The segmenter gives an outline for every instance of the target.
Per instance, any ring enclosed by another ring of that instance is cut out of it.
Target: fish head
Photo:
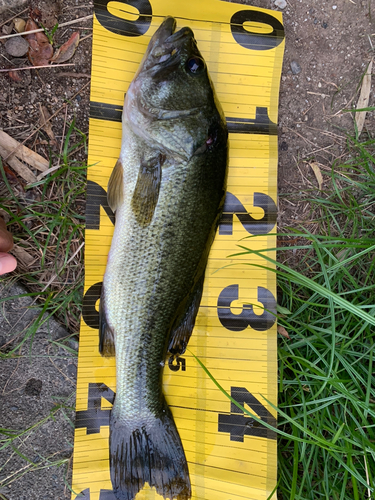
[[[205,62],[199,50],[192,30],[188,27],[184,27],[177,31],[175,18],[167,17],[151,38],[146,52],[127,93],[124,109],[125,116],[136,132],[149,142],[162,145],[166,149],[185,158],[189,158],[204,145],[212,120],[226,123],[220,107],[217,101]]]

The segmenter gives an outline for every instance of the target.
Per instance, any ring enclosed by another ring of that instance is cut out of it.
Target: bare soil
[[[88,134],[89,99],[91,62],[92,28],[92,18],[87,19],[93,12],[93,2],[69,0],[62,2],[51,0],[30,0],[29,4],[25,4],[18,10],[7,10],[0,15],[0,24],[10,25],[10,19],[19,12],[23,12],[19,17],[27,19],[30,7],[39,9],[42,14],[43,25],[51,30],[57,21],[61,24],[77,19],[77,23],[58,29],[54,35],[54,47],[58,47],[67,41],[74,32],[79,31],[81,40],[73,58],[65,63],[72,66],[52,67],[22,71],[22,82],[16,82],[10,78],[8,73],[1,73],[0,112],[0,128],[21,142],[26,140],[25,144],[48,159],[51,149],[55,152],[59,151],[64,129],[75,118],[77,127],[84,133]],[[16,59],[8,54],[4,44],[0,44],[0,59],[2,68],[31,66],[26,56]],[[35,133],[35,130],[41,126],[40,105],[46,106],[50,115],[55,115],[51,120],[52,129],[57,141],[56,146],[52,143],[46,132],[42,129]],[[78,157],[85,161],[85,152],[81,151]]]

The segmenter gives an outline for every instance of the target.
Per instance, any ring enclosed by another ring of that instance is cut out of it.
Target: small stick
[[[1,24],[0,23],[0,27],[1,27],[6,24],[10,21],[11,21],[15,18],[19,16],[25,12],[28,11],[28,8],[25,9],[17,14],[16,14],[12,17],[8,19]]]
[[[24,145],[20,146],[20,143],[5,132],[0,130],[0,148],[4,148],[4,149],[9,151],[16,150],[15,155],[21,160],[27,163],[33,167],[40,171],[46,171],[49,167],[49,161],[43,157]]]
[[[37,33],[40,32],[44,32],[44,30],[42,29],[38,29],[36,30],[32,30],[25,32],[6,35],[0,37],[0,40],[9,38],[17,36],[23,36],[29,34]],[[81,21],[87,20],[93,18],[93,15],[90,15],[74,20],[63,23],[58,26],[59,28],[74,24]]]
[[[62,150],[63,148],[65,131],[66,127],[67,117],[67,105],[65,108],[65,113],[63,130],[60,147],[59,157],[57,166],[52,167],[45,171],[43,175],[39,175],[37,178],[38,181],[42,179],[42,178],[50,173],[59,169],[60,167],[60,158],[62,154]]]
[[[307,94],[317,95],[323,97],[323,98],[326,97],[331,97],[328,95],[323,93],[319,93],[315,92],[307,91]]]
[[[0,72],[10,72],[17,71],[34,69],[47,68],[51,68],[65,66],[75,66],[75,64],[73,63],[66,63],[62,64],[51,65],[31,66],[18,68],[2,69],[0,69]]]
[[[36,178],[37,181],[39,181],[46,176],[55,171],[59,169],[60,167],[60,162],[59,164],[53,167],[52,167],[38,175]]]
[[[93,6],[92,4],[87,4],[89,5],[85,5],[73,7],[65,7],[63,8],[63,12],[74,10],[85,8],[86,8],[90,9],[94,7]]]
[[[91,34],[87,35],[79,40],[79,44],[80,43],[86,39],[93,36],[92,32]]]
[[[61,271],[71,262],[80,251],[85,244],[85,242],[82,242],[81,244],[71,257],[69,259],[66,263],[66,265],[62,265],[60,269],[59,269],[57,273],[54,273],[48,282],[42,290],[40,294],[37,298],[39,298],[42,293],[49,287],[58,276]]]
[[[83,78],[91,78],[91,75],[89,74],[83,73],[67,72],[63,72],[55,75],[57,78],[64,77]]]

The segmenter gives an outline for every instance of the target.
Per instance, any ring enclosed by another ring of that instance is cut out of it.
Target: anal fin
[[[180,312],[177,317],[172,328],[169,340],[168,351],[174,355],[182,355],[185,351],[192,333],[202,296],[204,277],[204,271],[196,283],[192,291],[182,304],[180,310]]]
[[[107,321],[105,310],[105,297],[104,286],[102,286],[101,296],[100,300],[99,311],[99,351],[102,356],[107,357],[111,357],[115,356],[115,338],[113,329],[109,325]]]

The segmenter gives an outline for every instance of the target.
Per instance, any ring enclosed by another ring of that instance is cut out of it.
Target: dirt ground
[[[286,37],[286,47],[280,93],[279,128],[279,229],[284,230],[288,225],[309,224],[309,204],[302,200],[304,195],[317,193],[318,183],[310,164],[314,161],[323,174],[324,188],[329,189],[329,171],[334,161],[343,155],[345,150],[345,133],[354,131],[352,115],[341,110],[355,106],[362,75],[374,53],[375,37],[375,3],[371,0],[288,0],[283,12]],[[0,73],[0,128],[17,140],[26,140],[26,145],[48,158],[48,133],[42,129],[31,136],[35,128],[40,126],[40,105],[46,106],[50,114],[55,114],[51,121],[58,151],[63,136],[64,124],[76,116],[76,126],[88,135],[89,97],[92,20],[86,18],[93,13],[93,2],[78,0],[67,0],[61,2],[42,0],[31,0],[32,6],[38,6],[42,13],[51,13],[53,9],[60,25],[65,22],[79,19],[78,23],[58,29],[54,37],[57,45],[67,41],[74,31],[80,31],[81,41],[73,57],[67,63],[74,65],[25,71],[21,81],[13,81],[6,72]],[[7,500],[50,498],[57,500],[69,498],[69,493],[60,478],[52,473],[43,476],[44,497],[38,489],[33,490],[33,481],[26,475],[14,482],[12,487],[0,490]],[[65,396],[67,389],[59,386],[63,379],[50,390],[36,395],[25,390],[31,376],[23,378],[18,390],[18,404],[10,403],[13,408],[30,403],[30,398],[39,398],[41,417],[52,409],[51,394]],[[14,58],[8,54],[4,44],[0,44],[0,68],[29,65],[27,58]],[[9,19],[19,13],[19,17],[27,17],[26,7],[19,6],[0,12],[0,24],[10,25]],[[239,2],[276,10],[274,0],[255,0]],[[13,421],[19,428],[32,422],[26,414]],[[372,111],[367,115],[365,127],[374,130],[375,115]],[[72,430],[68,425],[62,427],[66,440],[72,444]],[[15,365],[10,363],[5,376],[5,380],[12,376]],[[0,426],[9,425],[9,414],[6,418],[0,415]],[[50,29],[55,23],[53,15],[50,19],[43,19]],[[48,453],[54,452],[47,443],[51,430],[44,440]],[[48,375],[35,373],[33,377],[39,380]],[[372,88],[369,105],[374,105],[374,93]],[[84,160],[85,154],[82,149],[78,154]],[[69,391],[73,387],[69,381]]]

